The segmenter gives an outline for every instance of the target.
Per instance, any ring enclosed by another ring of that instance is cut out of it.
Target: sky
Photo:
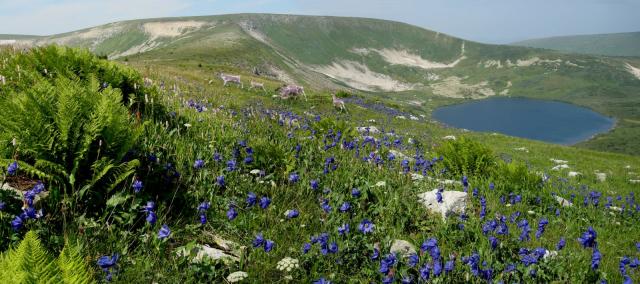
[[[624,32],[640,31],[640,0],[432,0],[0,0],[0,34],[19,34],[48,35],[66,32],[122,20],[158,17],[212,15],[234,13],[270,13],[345,16],[368,17],[400,21],[470,40],[488,43],[509,43],[526,39],[564,35]]]

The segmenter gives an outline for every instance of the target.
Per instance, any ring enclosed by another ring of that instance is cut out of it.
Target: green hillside
[[[445,128],[424,119],[410,120],[396,117],[424,114],[423,107],[402,103],[408,94],[338,93],[344,99],[363,103],[348,103],[346,112],[335,108],[327,91],[308,90],[307,99],[282,100],[272,91],[281,81],[243,72],[243,66],[226,66],[224,71],[242,73],[245,82],[256,79],[266,84],[266,91],[222,85],[221,81],[206,80],[224,67],[205,62],[182,60],[167,63],[149,60],[107,61],[83,50],[57,47],[34,48],[29,52],[0,48],[0,73],[8,78],[0,93],[0,159],[2,170],[0,194],[0,279],[2,283],[50,282],[55,283],[274,283],[411,283],[431,281],[441,283],[486,283],[496,281],[524,283],[593,283],[605,280],[611,283],[640,280],[639,218],[640,206],[636,196],[639,180],[640,157],[543,143],[505,136]],[[450,208],[451,195],[463,193],[464,208]],[[430,192],[433,200],[429,209],[417,196]],[[449,208],[443,215],[433,208]]]
[[[514,43],[512,45],[539,48],[551,49],[569,53],[574,53],[598,55],[613,56],[640,56],[640,32],[631,32],[629,33],[620,33],[604,34],[584,35],[564,36],[544,38],[527,40]]]
[[[328,17],[258,14],[149,19],[119,22],[68,33],[32,40],[33,45],[55,43],[88,48],[100,55],[107,55],[112,59],[142,66],[143,73],[164,66],[201,67],[208,71],[200,80],[217,80],[216,73],[223,71],[246,75],[258,75],[263,79],[300,84],[315,90],[347,89],[374,99],[384,99],[427,116],[439,105],[462,102],[467,99],[481,99],[496,96],[516,96],[563,101],[587,107],[617,119],[616,129],[577,146],[593,149],[635,154],[640,147],[640,64],[639,58],[615,58],[570,54],[554,51],[513,46],[481,44],[398,22],[360,18]]]

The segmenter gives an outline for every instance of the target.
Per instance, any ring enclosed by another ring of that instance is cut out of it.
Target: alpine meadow
[[[366,18],[272,14],[231,14],[227,15],[161,18],[122,21],[56,35],[0,35],[0,283],[559,283],[640,283],[640,195],[640,130],[640,65],[638,33],[568,37],[525,41],[510,45],[484,44],[399,22]],[[435,119],[433,113],[439,108],[499,98],[527,98],[522,103],[541,100],[566,103],[611,120],[612,127],[569,146],[488,132],[455,128]]]

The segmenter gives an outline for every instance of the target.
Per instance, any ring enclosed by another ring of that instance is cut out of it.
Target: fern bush
[[[88,84],[64,78],[58,78],[54,82],[40,81],[22,93],[0,98],[0,112],[5,114],[0,119],[3,140],[16,139],[21,159],[52,178],[59,184],[74,191],[85,181],[95,185],[105,178],[110,178],[115,182],[114,176],[109,174],[110,169],[129,168],[137,162],[120,162],[129,149],[135,144],[142,128],[134,123],[126,108],[120,102],[120,90],[108,88],[98,93],[98,82],[92,78]]]
[[[0,119],[0,162],[7,163],[15,160],[19,162],[21,173],[46,181],[52,191],[52,203],[59,207],[63,196],[70,196],[65,206],[75,210],[81,207],[101,207],[112,190],[132,175],[139,162],[126,156],[134,147],[143,129],[140,112],[144,103],[144,92],[150,91],[142,86],[140,75],[131,69],[97,58],[87,51],[53,46],[32,49],[26,53],[0,52],[3,62],[0,66],[0,71],[7,79],[7,84],[0,89],[0,111],[3,115]]]
[[[464,138],[460,138],[457,140],[448,141],[436,149],[437,153],[444,158],[443,164],[449,174],[455,177],[467,176],[482,177],[486,177],[490,176],[496,162],[495,154],[487,147],[476,141]]]
[[[0,73],[7,78],[7,85],[0,89],[0,95],[7,95],[13,92],[18,92],[28,90],[36,83],[43,80],[52,81],[59,78],[75,78],[81,81],[87,81],[94,77],[100,79],[100,83],[105,83],[110,86],[121,90],[122,101],[127,104],[131,101],[136,101],[135,108],[144,108],[144,94],[151,92],[144,87],[140,75],[132,69],[97,57],[87,50],[70,48],[53,45],[32,49],[25,53],[19,53],[3,52],[0,57],[9,59],[5,64],[0,65]]]
[[[3,253],[0,257],[0,283],[71,283],[76,284],[93,283],[92,275],[81,254],[79,247],[68,244],[64,248],[57,259],[54,259],[49,252],[44,249],[35,232],[30,231],[16,248]]]
[[[496,185],[495,188],[499,193],[504,194],[514,193],[513,194],[537,195],[543,184],[541,176],[540,176],[533,172],[522,162],[513,162],[509,163],[503,162],[499,162],[496,168],[496,173],[494,176],[493,180]]]

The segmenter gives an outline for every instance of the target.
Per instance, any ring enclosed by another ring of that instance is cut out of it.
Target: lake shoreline
[[[431,113],[431,119],[444,126],[478,132],[495,132],[510,136],[567,146],[573,146],[593,139],[601,135],[605,135],[615,129],[619,124],[619,118],[605,115],[590,108],[564,101],[509,96],[507,97],[493,97],[477,100],[463,100],[458,102],[437,107]]]

